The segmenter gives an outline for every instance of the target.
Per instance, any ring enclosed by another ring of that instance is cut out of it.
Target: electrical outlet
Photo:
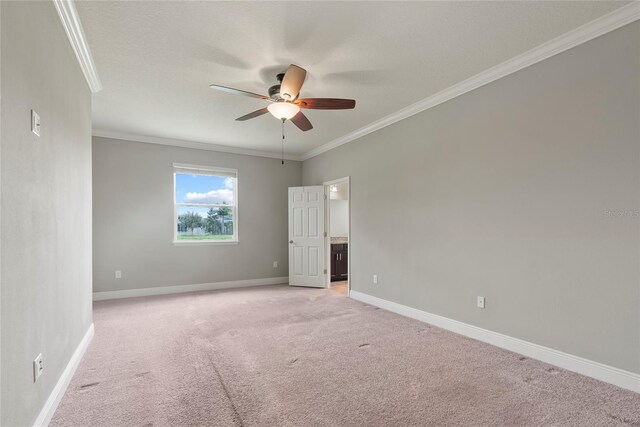
[[[378,276],[379,275],[375,274],[373,276],[373,283],[376,284],[378,283]]]
[[[35,135],[39,137],[40,135],[40,129],[41,125],[40,120],[40,116],[33,110],[31,110],[31,130]]]
[[[43,359],[41,354],[39,354],[33,362],[33,381],[36,382],[44,370]]]
[[[485,308],[485,298],[482,296],[478,296],[477,299],[477,307],[483,309]]]
[[[115,273],[115,278],[117,279],[121,279],[122,277],[122,271],[120,270],[116,270]]]
[[[275,261],[273,263],[273,268],[277,268],[278,267],[278,263],[279,262]]]

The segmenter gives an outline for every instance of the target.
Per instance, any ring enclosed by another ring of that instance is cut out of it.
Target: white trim
[[[349,297],[361,302],[379,307],[389,311],[427,323],[510,351],[514,352],[587,376],[636,392],[640,394],[640,374],[634,373],[553,349],[478,327],[445,317],[417,309],[352,290]]]
[[[323,184],[326,185],[332,185],[342,183],[346,181],[350,181],[350,176],[347,176],[340,178],[324,182]]]
[[[433,95],[386,116],[350,133],[346,134],[301,155],[300,159],[304,161],[390,125],[450,100],[485,85],[523,69],[635,21],[640,19],[640,1],[635,1],[630,4],[626,5],[540,45],[507,61],[486,70]]]
[[[239,240],[217,240],[211,239],[213,240],[175,240],[171,243],[176,246],[188,246],[209,245],[237,245],[239,242]]]
[[[174,169],[185,169],[192,173],[204,172],[205,175],[214,175],[213,171],[214,172],[225,173],[233,174],[234,179],[238,174],[238,170],[234,168],[229,168],[213,166],[204,165],[200,165],[180,163],[175,163],[174,161],[173,165]],[[185,171],[180,173],[186,173]]]
[[[93,298],[94,302],[95,301],[157,295],[161,295],[202,291],[228,289],[255,286],[268,285],[285,284],[289,282],[289,277],[277,277],[273,278],[267,278],[243,280],[209,283],[186,285],[182,285],[124,290],[99,292],[93,292]]]
[[[85,37],[80,19],[73,0],[53,0],[54,5],[59,16],[68,38],[91,92],[95,93],[102,90],[102,85],[97,72],[88,43]]]
[[[221,145],[211,143],[179,140],[175,139],[124,133],[97,129],[92,129],[92,136],[135,142],[181,147],[226,153],[280,159],[282,155],[278,152],[265,151]],[[285,154],[284,159],[291,161],[301,161],[300,156]]]
[[[92,323],[89,327],[84,336],[78,345],[48,398],[33,425],[35,427],[46,427],[51,420],[73,376],[88,347],[94,336],[94,324]]]

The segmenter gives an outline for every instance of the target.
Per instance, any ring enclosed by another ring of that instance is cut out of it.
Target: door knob
[[[294,243],[293,240],[290,240],[289,243],[292,244]]]

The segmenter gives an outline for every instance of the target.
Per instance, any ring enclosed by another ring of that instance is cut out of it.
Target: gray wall
[[[301,184],[301,162],[287,161],[282,166],[279,159],[258,157],[93,137],[94,215],[94,292],[278,277],[288,276],[287,219],[287,187]],[[176,246],[172,243],[174,226],[173,199],[173,162],[233,168],[238,169],[239,244],[235,245],[202,245]],[[122,279],[115,279],[115,270],[122,270]],[[278,261],[278,268],[273,268],[273,261]]]
[[[1,339],[2,407],[2,426],[32,425],[91,323],[91,108],[90,93],[52,2],[4,2],[0,4],[1,14],[1,165],[0,169],[1,195],[1,321],[3,326]],[[30,132],[30,112],[32,108],[41,114],[43,135],[39,138]],[[45,370],[36,384],[32,380],[32,362],[39,353],[43,355]]]
[[[302,163],[305,186],[351,175],[352,232],[350,246],[352,289],[621,368],[640,374],[640,47],[640,23],[634,23],[455,99]],[[477,295],[486,296],[486,310],[475,307]],[[379,274],[379,285],[372,284],[372,274]]]

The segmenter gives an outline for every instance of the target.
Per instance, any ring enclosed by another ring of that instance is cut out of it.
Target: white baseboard
[[[34,423],[34,427],[46,427],[51,420],[78,366],[94,335],[94,324],[92,323],[74,352],[66,367],[61,375]]]
[[[408,317],[431,324],[438,327],[511,351],[587,376],[636,392],[640,394],[640,374],[634,373],[600,363],[512,337],[424,311],[386,300],[356,291],[351,290],[350,297],[361,302],[375,306]]]
[[[144,288],[125,290],[98,292],[93,293],[93,301],[136,297],[182,293],[199,291],[216,290],[264,285],[271,285],[288,283],[289,277],[276,277],[274,278],[267,278],[244,280],[221,282],[187,285],[179,285],[162,287]]]

